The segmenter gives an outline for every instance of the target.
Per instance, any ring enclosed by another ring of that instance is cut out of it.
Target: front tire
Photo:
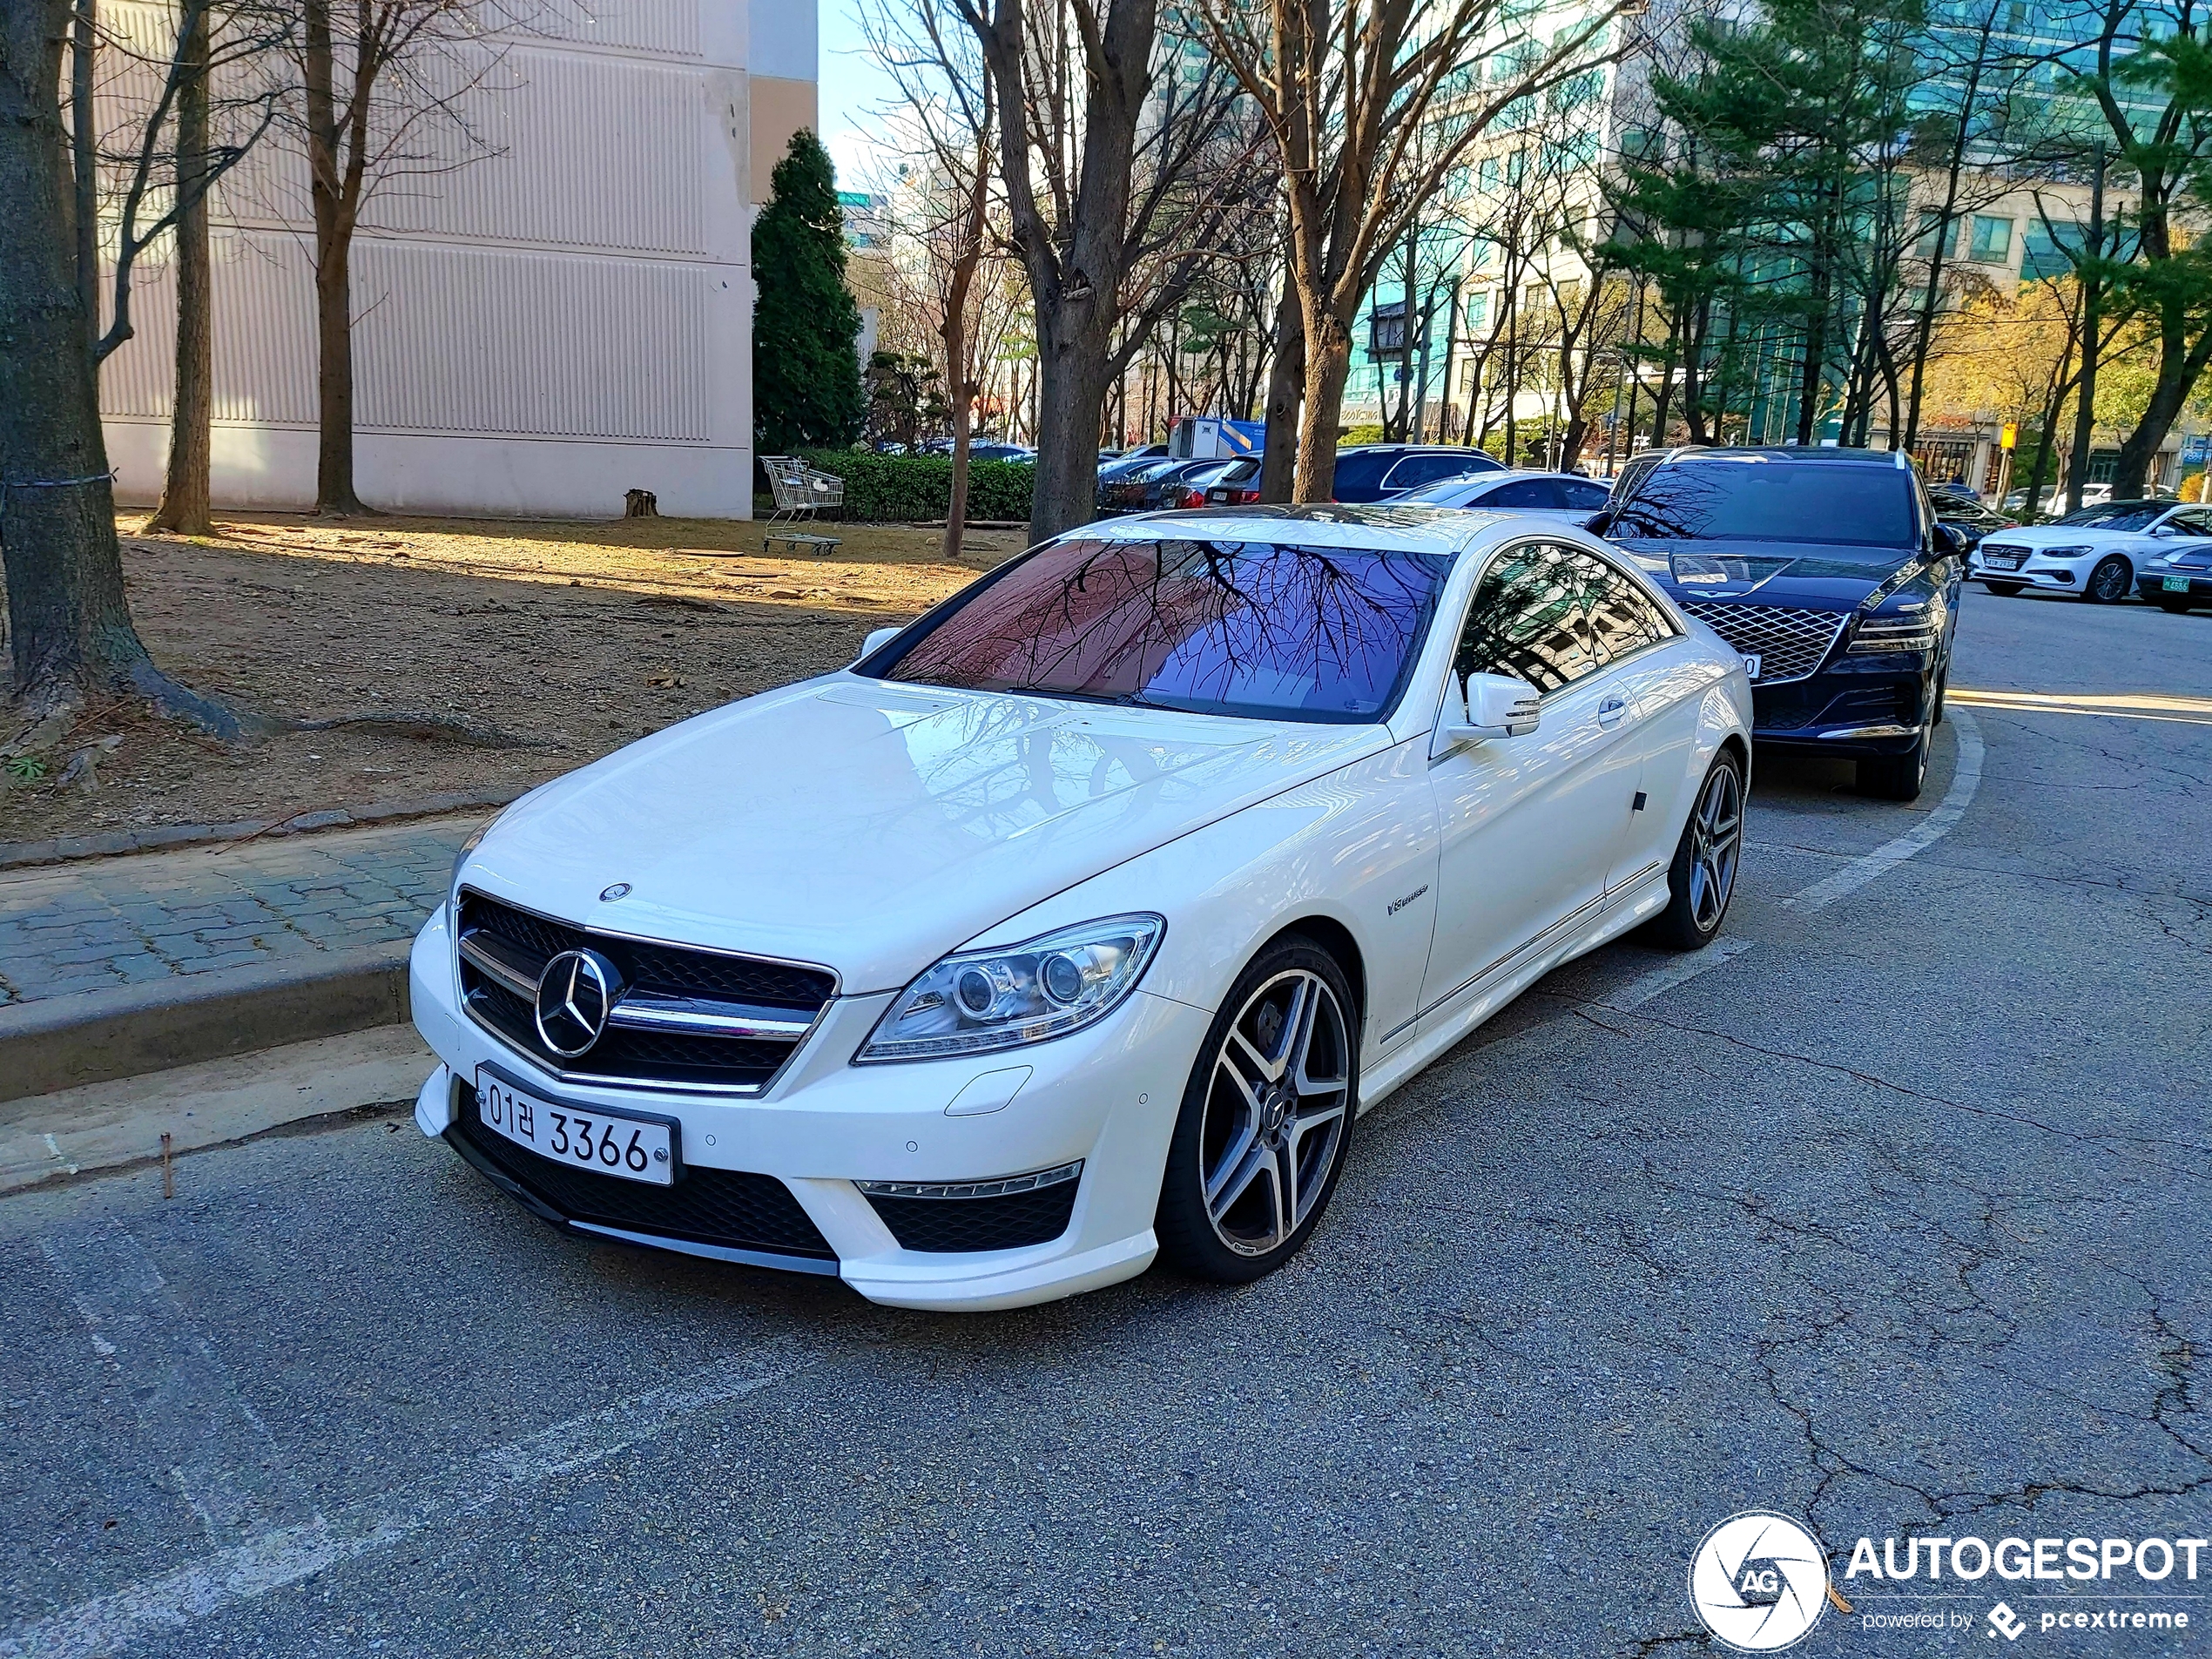
[[[1268,947],[1239,976],[1209,1029],[1186,1090],[1166,1162],[1155,1226],[1163,1258],[1191,1277],[1230,1284],[1254,1281],[1279,1266],[1303,1246],[1321,1218],[1344,1166],[1358,1100],[1359,1015],[1349,982],[1337,961],[1310,939],[1292,934]]]
[[[1650,934],[1659,943],[1680,950],[1700,949],[1718,934],[1731,899],[1740,860],[1744,813],[1742,765],[1731,751],[1723,750],[1710,768],[1683,832],[1669,874],[1669,906],[1650,925]]]
[[[2092,603],[2114,604],[2125,600],[2133,591],[2133,570],[2128,560],[2117,554],[2108,556],[2094,567],[2084,586],[2084,597]]]
[[[2156,602],[2161,609],[2169,614],[2185,614],[2191,607],[2192,601],[2188,597],[2182,596],[2161,596],[2157,597]]]
[[[1925,781],[1932,727],[1922,727],[1912,748],[1902,755],[1864,757],[1857,761],[1857,784],[1860,793],[1880,799],[1903,802],[1916,800],[1920,794]]]

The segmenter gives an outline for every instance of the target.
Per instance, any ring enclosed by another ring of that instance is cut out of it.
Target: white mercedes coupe
[[[699,715],[532,792],[468,847],[412,955],[413,1017],[441,1062],[419,1094],[416,1123],[532,1211],[576,1234],[839,1278],[879,1303],[951,1311],[1018,1307],[1131,1278],[1159,1257],[1199,1278],[1248,1281],[1282,1264],[1312,1235],[1357,1141],[1357,1118],[1549,968],[1640,924],[1675,948],[1703,946],[1726,915],[1742,845],[1752,698],[1740,658],[1602,542],[1563,523],[1434,509],[1332,507],[1171,513],[1089,525],[1015,558],[902,629],[879,631],[850,667]]]

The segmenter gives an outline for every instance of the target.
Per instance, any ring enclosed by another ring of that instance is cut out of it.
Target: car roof
[[[1737,446],[1683,445],[1658,453],[1657,459],[1661,464],[1683,460],[1710,458],[1730,460],[1767,460],[1777,462],[1872,464],[1909,470],[1910,461],[1902,451],[1822,446]]]
[[[1310,546],[1373,547],[1456,555],[1487,539],[1493,529],[1527,534],[1531,523],[1526,515],[1386,503],[1370,504],[1326,503],[1251,506],[1230,509],[1176,509],[1103,520],[1082,527],[1077,534],[1116,539],[1148,539],[1178,530],[1219,540],[1290,541]]]

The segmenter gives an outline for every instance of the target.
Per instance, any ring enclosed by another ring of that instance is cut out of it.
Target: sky
[[[819,85],[820,137],[836,165],[841,189],[866,189],[871,175],[883,171],[879,142],[881,123],[876,113],[894,96],[891,78],[877,64],[863,35],[857,16],[858,0],[820,0]]]

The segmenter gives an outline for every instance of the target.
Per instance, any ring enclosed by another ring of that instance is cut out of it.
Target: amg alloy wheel
[[[2126,599],[2133,592],[2133,571],[2128,560],[2115,553],[2099,562],[2090,573],[2084,588],[2085,597],[2093,603],[2113,604]]]
[[[1653,934],[1662,942],[1684,950],[1702,948],[1717,934],[1727,912],[1739,865],[1743,835],[1744,797],[1741,765],[1731,752],[1724,751],[1714,760],[1685,826],[1669,873],[1670,903],[1652,925]]]
[[[1179,1267],[1199,1277],[1236,1283],[1258,1278],[1295,1253],[1318,1223],[1342,1169],[1357,1096],[1357,1022],[1349,987],[1338,963],[1314,943],[1294,937],[1270,948],[1242,975],[1214,1022],[1188,1087],[1167,1163],[1156,1228],[1164,1253]]]

